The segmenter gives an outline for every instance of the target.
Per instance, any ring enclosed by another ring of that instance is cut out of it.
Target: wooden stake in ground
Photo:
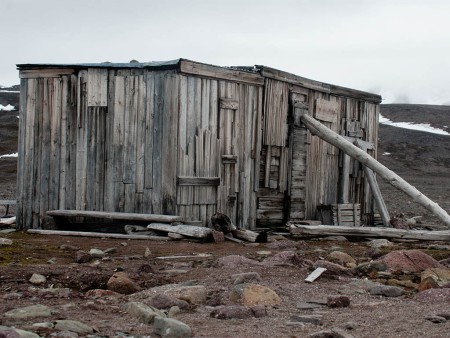
[[[319,122],[309,115],[303,113],[302,109],[295,109],[296,115],[298,114],[302,123],[314,134],[341,150],[364,165],[371,169],[392,185],[410,196],[413,200],[426,208],[444,222],[444,224],[450,227],[450,217],[446,211],[418,190],[392,171],[387,168],[365,152],[357,147],[340,135],[336,133]]]

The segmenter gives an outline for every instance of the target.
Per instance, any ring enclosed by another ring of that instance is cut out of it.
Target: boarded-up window
[[[265,93],[264,125],[263,145],[282,146],[282,147],[286,145],[287,131],[287,117],[289,105],[289,85],[283,82],[272,80],[267,80],[266,84]]]

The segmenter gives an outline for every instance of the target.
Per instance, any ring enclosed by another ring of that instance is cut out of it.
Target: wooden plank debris
[[[164,222],[169,223],[173,222],[182,221],[182,217],[173,215],[142,214],[134,213],[110,212],[97,211],[77,210],[52,210],[47,212],[47,216],[72,217],[86,217],[106,219],[122,220],[137,221],[160,222]]]
[[[327,269],[322,267],[318,267],[310,274],[309,274],[305,280],[307,282],[312,282],[316,280],[321,274],[327,270]]]
[[[208,228],[181,224],[177,225],[173,225],[158,223],[152,223],[147,226],[148,229],[165,232],[177,233],[186,236],[198,238],[206,238],[212,235],[212,229]]]
[[[290,232],[292,236],[335,236],[356,237],[379,238],[407,239],[410,240],[441,241],[450,241],[450,231],[432,231],[410,230],[406,230],[390,228],[376,227],[353,227],[335,226],[321,225],[317,226],[301,225],[293,222],[289,222]]]

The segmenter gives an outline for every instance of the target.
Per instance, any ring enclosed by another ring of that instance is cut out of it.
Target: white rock
[[[47,280],[46,277],[40,274],[38,274],[34,273],[29,280],[30,283],[36,285],[40,285],[44,284]]]

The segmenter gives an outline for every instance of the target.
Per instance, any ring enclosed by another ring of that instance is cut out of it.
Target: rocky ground
[[[306,239],[270,236],[270,243],[201,243],[193,241],[162,241],[32,235],[5,228],[0,237],[0,337],[78,337],[136,337],[140,336],[195,337],[450,337],[450,245],[445,242],[401,242],[354,240],[339,238]],[[381,125],[379,159],[450,211],[448,185],[450,137],[436,136]],[[407,216],[422,216],[420,227],[433,229],[442,228],[442,224],[433,216],[387,185],[380,185],[391,214],[403,213]],[[13,140],[17,126],[17,112],[0,112],[0,143],[3,153],[15,152],[17,146]],[[15,159],[0,159],[0,199],[15,197]],[[408,114],[399,119],[405,121],[407,117],[420,119],[427,107],[404,105],[400,107],[383,106],[383,115],[395,121],[395,113],[409,108]],[[310,284],[303,280],[319,266],[328,270]],[[450,107],[433,118],[439,126],[450,121]]]

